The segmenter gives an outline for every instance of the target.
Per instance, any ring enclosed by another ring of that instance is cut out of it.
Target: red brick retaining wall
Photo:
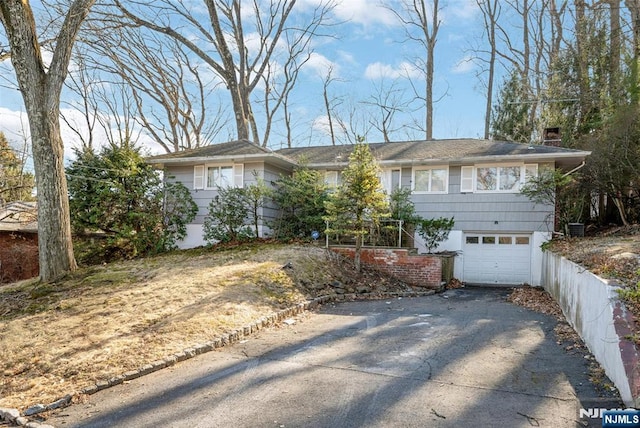
[[[0,232],[0,283],[6,283],[34,277],[39,275],[37,234],[33,233],[7,232]]]
[[[439,288],[441,284],[442,272],[442,263],[440,257],[433,255],[424,255],[410,254],[408,249],[393,249],[363,248],[361,251],[361,261],[362,265],[374,268],[398,278],[411,285],[432,288]],[[332,251],[353,259],[355,252],[355,248],[349,247],[331,247]]]

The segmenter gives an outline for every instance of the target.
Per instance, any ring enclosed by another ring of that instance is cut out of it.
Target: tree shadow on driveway
[[[616,400],[602,401],[588,378],[587,361],[579,354],[569,354],[557,344],[554,333],[555,319],[506,303],[504,290],[461,289],[427,297],[329,304],[313,314],[300,317],[296,324],[263,331],[245,341],[219,351],[201,355],[191,360],[91,396],[89,402],[64,409],[50,420],[56,426],[98,427],[259,426],[296,427],[483,426],[551,426],[556,427],[601,426],[599,420],[579,419],[579,408],[620,407]]]

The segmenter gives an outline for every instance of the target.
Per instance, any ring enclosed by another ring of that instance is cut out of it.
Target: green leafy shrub
[[[103,236],[102,245],[95,250],[111,258],[127,258],[158,253],[174,248],[176,241],[186,236],[186,224],[195,217],[197,207],[185,186],[178,182],[164,182],[160,173],[146,163],[138,148],[125,144],[121,146],[106,146],[98,154],[89,149],[76,152],[76,158],[67,169],[71,221],[75,234],[99,234]],[[88,252],[86,256],[88,260],[97,260],[99,255]]]
[[[271,198],[279,209],[278,217],[269,224],[277,239],[308,239],[313,231],[323,231],[325,227],[325,222],[323,218],[326,214],[324,205],[328,195],[328,189],[321,172],[302,167],[295,170],[291,176],[283,176],[274,183],[276,187]]]
[[[210,245],[220,242],[240,241],[248,239],[253,236],[251,229],[248,225],[248,206],[249,202],[246,190],[243,188],[218,188],[218,194],[210,201],[208,214],[204,220],[204,240]]]

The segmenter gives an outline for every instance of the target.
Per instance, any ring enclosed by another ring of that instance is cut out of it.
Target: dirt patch
[[[551,242],[550,249],[555,252],[561,254],[568,259],[585,267],[595,274],[603,278],[615,280],[617,284],[623,287],[636,287],[640,281],[640,226],[632,226],[623,228],[615,228],[600,232],[596,235],[587,237],[556,240]]]
[[[355,272],[351,263],[317,246],[262,244],[225,249],[184,251],[158,257],[116,263],[82,269],[51,285],[28,281],[0,287],[0,407],[25,408],[36,403],[48,404],[67,394],[73,394],[100,381],[106,380],[201,343],[205,343],[236,330],[280,309],[329,293],[368,293],[374,296],[385,292],[418,290],[374,271]]]

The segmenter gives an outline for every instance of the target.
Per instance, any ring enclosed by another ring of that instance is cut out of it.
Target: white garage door
[[[464,282],[484,284],[517,284],[530,283],[531,275],[531,235],[519,234],[473,233],[466,233],[464,239],[464,264],[463,268]]]

